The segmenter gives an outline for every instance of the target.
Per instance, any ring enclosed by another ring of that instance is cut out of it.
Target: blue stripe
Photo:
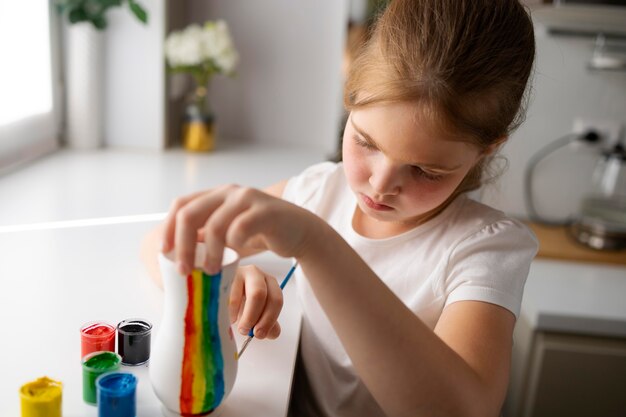
[[[222,275],[220,273],[205,277],[211,280],[210,291],[210,299],[208,313],[209,317],[211,345],[214,375],[206,377],[213,377],[214,395],[214,402],[209,409],[215,409],[222,402],[224,395],[224,362],[222,353],[222,349],[219,331],[219,324],[218,319],[219,309],[220,287]]]

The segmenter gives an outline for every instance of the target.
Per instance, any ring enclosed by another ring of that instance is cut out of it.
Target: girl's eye
[[[358,146],[360,146],[369,150],[375,150],[376,148],[375,146],[368,142],[355,135],[353,138],[355,142]]]
[[[441,180],[444,176],[441,174],[436,174],[430,173],[424,170],[418,166],[412,166],[412,169],[415,175],[420,178],[424,178],[430,181],[437,181]]]

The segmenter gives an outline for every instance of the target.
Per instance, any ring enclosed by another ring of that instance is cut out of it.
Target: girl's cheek
[[[368,158],[355,144],[348,142],[349,143],[344,142],[343,153],[343,159],[344,167],[349,177],[354,180],[366,178],[368,173],[367,162]]]
[[[365,171],[361,163],[355,158],[351,157],[345,158],[344,156],[344,168],[349,181],[353,185],[357,183],[362,182],[365,175]]]
[[[420,181],[421,185],[419,188],[419,193],[421,197],[438,203],[439,204],[443,203],[454,191],[460,182],[452,178],[447,178],[440,181],[432,181],[424,180]]]
[[[421,200],[440,200],[445,201],[449,195],[451,195],[456,187],[454,180],[450,181],[449,179],[443,179],[439,181],[434,181],[424,178],[414,180],[414,185],[411,189],[411,193],[413,198]]]

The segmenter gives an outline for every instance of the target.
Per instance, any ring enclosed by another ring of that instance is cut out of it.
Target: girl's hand
[[[231,323],[237,322],[238,331],[243,335],[247,335],[251,328],[254,327],[254,337],[261,339],[265,338],[274,339],[280,335],[280,326],[277,320],[283,304],[282,292],[276,279],[272,276],[265,273],[257,267],[251,265],[238,268],[231,290],[229,308]]]
[[[208,273],[216,273],[220,270],[224,246],[228,246],[241,254],[269,250],[283,257],[297,257],[304,252],[312,236],[320,230],[324,222],[309,211],[255,189],[233,185],[228,185],[212,190],[197,193],[175,200],[164,224],[163,253],[174,249],[179,271],[182,275],[186,275],[193,269],[196,242],[199,235],[204,238],[206,253],[203,269]]]

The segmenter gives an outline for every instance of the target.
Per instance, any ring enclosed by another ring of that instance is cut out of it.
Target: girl
[[[231,185],[177,199],[163,226],[163,251],[175,250],[181,275],[189,273],[197,238],[205,240],[207,251],[206,272],[218,271],[224,245],[245,255],[267,249],[300,262],[296,279],[304,315],[291,412],[295,416],[498,416],[506,393],[512,345],[512,334],[529,266],[536,251],[536,240],[524,226],[495,210],[468,198],[465,193],[479,187],[489,161],[521,119],[521,108],[534,57],[534,37],[531,19],[517,0],[393,0],[379,19],[369,42],[351,68],[346,84],[345,105],[350,112],[343,139],[343,163],[321,163],[293,178],[262,191]],[[257,338],[276,337],[280,330],[276,322],[282,299],[276,282],[254,267],[240,270],[232,295],[234,317],[242,306],[237,329],[245,335],[253,325]]]

